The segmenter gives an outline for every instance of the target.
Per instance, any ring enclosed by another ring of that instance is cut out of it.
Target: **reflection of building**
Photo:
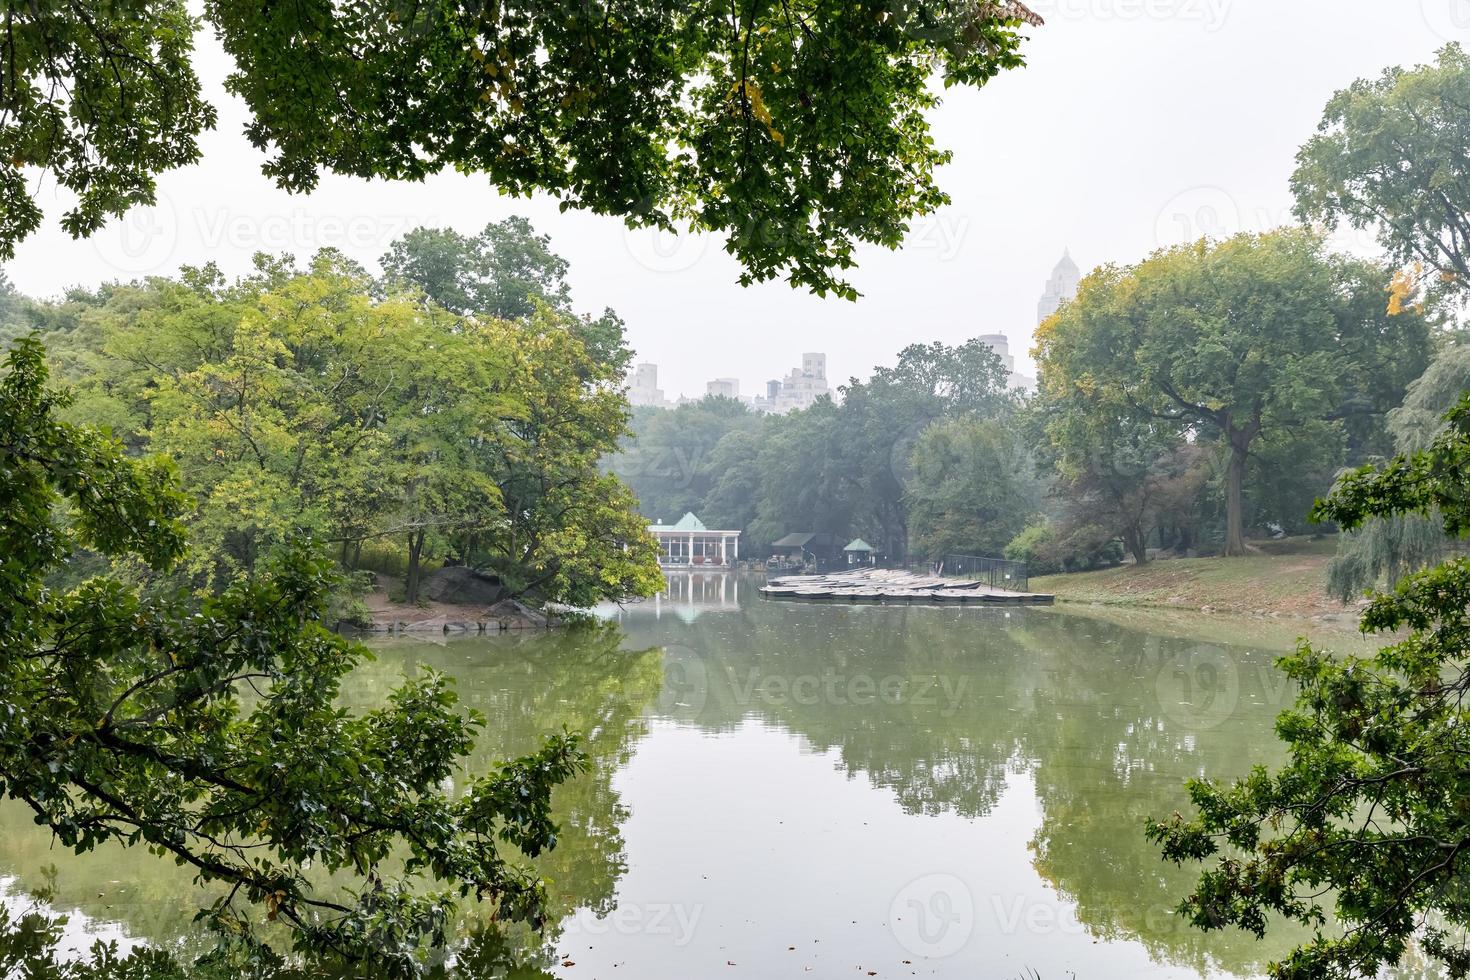
[[[706,383],[706,397],[722,397],[732,399],[739,399],[739,380],[732,378],[717,378]]]
[[[739,559],[739,530],[710,530],[690,511],[674,525],[653,524],[648,526],[648,531],[656,537],[660,546],[660,564],[664,566],[703,566],[730,567]]]
[[[752,399],[752,406],[759,410],[779,414],[809,407],[822,397],[830,394],[826,373],[826,353],[803,353],[801,367],[793,369],[784,379],[768,381],[766,394]]]
[[[704,612],[739,610],[739,573],[722,571],[714,572],[692,571],[671,573],[666,579],[665,591],[653,599],[653,611],[656,618],[668,612],[690,623]]]
[[[1037,311],[1038,326],[1059,309],[1062,303],[1069,301],[1075,297],[1080,279],[1079,269],[1070,256],[1069,251],[1064,249],[1064,254],[1055,267],[1038,302]]]
[[[977,338],[982,342],[988,345],[1002,361],[1008,374],[1008,387],[1012,389],[1030,390],[1035,387],[1035,379],[1015,372],[1015,358],[1009,351],[1009,339],[1003,334],[987,334]]]
[[[656,364],[644,362],[636,365],[631,381],[628,395],[629,403],[634,406],[668,407],[663,391],[658,386],[658,369]]]

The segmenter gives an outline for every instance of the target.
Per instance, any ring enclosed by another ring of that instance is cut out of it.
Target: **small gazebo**
[[[856,538],[843,548],[849,566],[868,564],[873,564],[875,557],[875,549],[860,538]]]

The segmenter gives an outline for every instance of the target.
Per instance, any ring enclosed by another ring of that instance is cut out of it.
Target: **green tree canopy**
[[[503,857],[502,843],[533,856],[555,844],[557,828],[549,815],[550,791],[585,765],[574,736],[554,736],[540,751],[476,778],[451,798],[440,789],[460,768],[484,719],[458,711],[445,677],[432,673],[405,683],[369,712],[351,713],[336,704],[342,679],[366,651],[320,625],[331,576],[328,565],[298,541],[255,575],[196,605],[178,596],[148,598],[110,578],[94,578],[71,590],[48,589],[46,579],[83,547],[165,569],[183,553],[180,492],[172,463],[162,457],[130,460],[117,440],[56,418],[65,398],[49,391],[41,345],[26,338],[9,353],[0,380],[0,706],[0,792],[29,806],[63,845],[83,852],[108,842],[145,846],[231,888],[206,914],[230,947],[260,964],[281,961],[252,925],[243,904],[259,904],[272,920],[290,925],[294,951],[330,965],[369,961],[389,974],[414,975],[427,947],[445,946],[457,903],[471,895],[495,903],[500,916],[540,926],[545,898],[541,880]],[[345,894],[318,890],[305,873],[310,866],[355,874],[361,887]]]
[[[1219,439],[1226,454],[1227,555],[1245,553],[1243,493],[1248,463],[1261,437],[1328,421],[1349,428],[1369,424],[1398,403],[1407,384],[1423,370],[1429,351],[1428,328],[1422,316],[1410,309],[1390,316],[1382,294],[1387,275],[1375,266],[1327,252],[1320,237],[1303,230],[1286,229],[1262,235],[1242,235],[1217,244],[1206,241],[1159,252],[1134,267],[1103,267],[1087,277],[1075,298],[1038,330],[1038,360],[1049,399],[1092,398],[1104,409],[1130,412],[1174,427],[1182,435]]]
[[[601,338],[612,346],[594,350],[584,341],[588,322],[542,304],[521,321],[452,314],[410,289],[374,297],[367,274],[336,252],[323,251],[304,269],[262,256],[257,274],[230,284],[212,267],[77,297],[48,312],[55,357],[79,389],[69,418],[112,427],[134,451],[166,452],[178,461],[195,504],[186,517],[192,549],[179,567],[205,593],[256,570],[259,560],[303,528],[334,544],[345,568],[354,569],[364,542],[402,548],[405,600],[416,601],[424,565],[444,557],[489,568],[513,596],[579,605],[649,593],[659,585],[654,548],[623,485],[598,473],[597,458],[615,449],[629,421],[621,388],[622,332]]]
[[[531,316],[539,301],[565,313],[570,307],[569,287],[565,279],[569,263],[551,251],[549,236],[536,233],[525,217],[515,216],[488,224],[478,236],[463,236],[452,229],[416,228],[394,242],[380,261],[387,281],[417,285],[431,301],[452,312],[507,319],[521,319]]]
[[[1032,478],[1034,464],[1013,427],[998,420],[962,416],[937,422],[925,429],[916,442],[909,462],[913,476],[908,485],[909,522],[913,530],[913,551],[931,560],[940,560],[947,554],[998,556],[1036,514],[1041,490]]]
[[[203,13],[235,63],[226,85],[248,108],[247,137],[268,156],[264,172],[289,191],[311,190],[324,170],[366,178],[419,180],[448,168],[483,174],[508,194],[548,191],[570,206],[665,228],[681,223],[724,233],[747,282],[785,275],[796,285],[856,295],[840,278],[861,242],[897,247],[910,220],[946,202],[933,174],[950,156],[934,145],[924,113],[938,102],[931,83],[979,85],[1020,63],[1021,28],[1040,21],[1016,0],[899,0],[764,2],[738,8],[660,0],[592,6],[383,0],[273,4],[209,0]],[[9,82],[0,88],[0,147],[11,166],[0,171],[0,258],[6,258],[42,219],[27,183],[42,169],[82,199],[62,220],[75,236],[94,232],[106,218],[153,199],[156,174],[199,158],[198,135],[216,123],[193,69],[193,37],[200,25],[183,0],[131,0],[100,8],[43,4],[15,8],[0,39]]]
[[[1470,59],[1459,44],[1449,44],[1440,51],[1435,63],[1411,69],[1389,68],[1378,79],[1362,79],[1334,95],[1326,107],[1317,133],[1301,148],[1292,181],[1297,213],[1302,219],[1374,230],[1383,246],[1399,264],[1422,263],[1441,273],[1443,282],[1462,295],[1470,277],[1470,159],[1466,155],[1466,132],[1470,125]]]

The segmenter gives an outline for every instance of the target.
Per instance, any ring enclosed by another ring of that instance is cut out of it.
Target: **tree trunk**
[[[425,537],[425,530],[410,531],[408,538],[408,562],[405,580],[405,604],[415,604],[419,599],[420,559]]]
[[[1237,434],[1231,434],[1231,453],[1227,471],[1227,526],[1224,552],[1225,556],[1243,556],[1247,554],[1244,537],[1243,520],[1243,481],[1247,461],[1248,437],[1239,438]]]
[[[1138,526],[1130,526],[1124,530],[1123,536],[1125,548],[1134,559],[1136,565],[1141,566],[1146,564],[1148,560],[1147,553],[1147,536]]]

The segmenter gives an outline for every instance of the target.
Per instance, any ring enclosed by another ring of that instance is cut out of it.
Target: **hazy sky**
[[[1025,47],[1029,66],[1004,75],[982,90],[950,89],[933,119],[938,143],[955,151],[939,178],[954,204],[915,227],[901,252],[867,248],[852,279],[864,295],[858,302],[816,298],[778,281],[741,289],[736,264],[710,237],[630,232],[617,219],[557,211],[553,199],[504,199],[481,177],[446,174],[422,184],[370,182],[327,175],[311,196],[292,196],[274,188],[258,171],[262,158],[242,137],[243,109],[220,90],[228,62],[207,30],[200,38],[202,76],[220,112],[220,126],[203,139],[204,162],[160,178],[160,206],[114,222],[92,239],[74,243],[56,226],[62,202],[43,186],[46,225],[5,269],[19,288],[34,295],[54,295],[69,285],[173,271],[182,263],[218,262],[230,275],[245,272],[255,250],[308,253],[330,244],[373,267],[392,239],[418,224],[449,225],[467,233],[514,212],[528,216],[570,262],[574,301],[579,310],[617,309],[641,360],[656,361],[667,394],[699,394],[712,376],[738,376],[747,395],[797,364],[802,351],[826,351],[831,378],[863,375],[909,343],[1005,332],[1026,372],[1037,297],[1065,245],[1084,271],[1104,261],[1134,261],[1156,247],[1211,232],[1262,229],[1290,221],[1288,181],[1296,149],[1312,132],[1330,93],[1390,65],[1422,63],[1448,40],[1470,39],[1470,0],[1041,0],[1031,5],[1048,20]]]

